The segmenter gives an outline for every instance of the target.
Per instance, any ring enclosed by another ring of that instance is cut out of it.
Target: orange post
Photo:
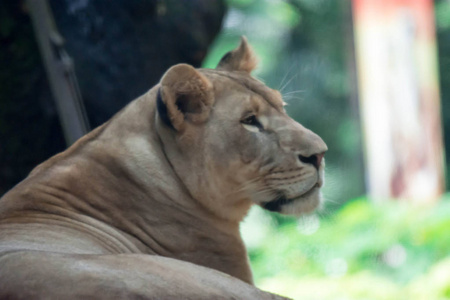
[[[353,0],[353,8],[360,105],[365,142],[366,166],[370,194],[376,199],[398,198],[416,202],[429,202],[438,198],[444,192],[444,159],[441,126],[437,62],[433,7],[433,0]]]

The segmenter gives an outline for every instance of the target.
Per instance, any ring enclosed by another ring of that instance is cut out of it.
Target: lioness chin
[[[253,204],[281,213],[296,215],[314,210],[320,203],[320,189],[323,183],[324,154],[327,148],[322,139],[286,115],[280,94],[251,77],[250,72],[256,67],[256,60],[244,37],[239,47],[224,56],[216,69],[197,69],[185,64],[176,65],[166,72],[158,85],[131,103],[109,121],[82,138],[67,150],[51,158],[34,169],[29,176],[0,200],[0,299],[70,299],[89,297],[95,299],[129,298],[156,299],[276,299],[280,297],[260,291],[252,286],[252,277],[245,248],[239,233],[239,224]]]

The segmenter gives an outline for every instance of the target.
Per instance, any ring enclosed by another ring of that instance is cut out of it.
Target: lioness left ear
[[[208,118],[214,101],[212,84],[207,78],[190,65],[184,64],[180,64],[172,67],[165,73],[161,80],[161,86],[158,95],[157,104],[158,110],[161,120],[171,126],[178,131],[183,131],[186,127],[188,123],[199,124],[205,122]]]
[[[251,73],[255,69],[257,65],[257,58],[252,49],[248,43],[246,38],[242,35],[240,45],[234,50],[229,52],[223,56],[218,65],[216,69],[220,69],[230,71],[242,71],[247,73]]]

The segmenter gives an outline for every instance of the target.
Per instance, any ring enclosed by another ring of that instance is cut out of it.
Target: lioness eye
[[[247,117],[241,121],[244,124],[255,126],[257,126],[259,124],[258,120],[257,120],[255,115],[250,115],[252,116]]]
[[[241,122],[244,126],[245,128],[250,129],[246,126],[252,126],[257,128],[258,130],[258,131],[263,129],[263,127],[256,117],[255,115],[251,115],[241,120]],[[252,130],[250,131],[254,131],[256,130]]]

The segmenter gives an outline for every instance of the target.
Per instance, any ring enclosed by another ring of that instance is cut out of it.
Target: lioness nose
[[[300,155],[298,156],[300,161],[304,163],[312,164],[316,169],[319,169],[320,166],[325,153],[321,153],[319,154],[315,154],[308,157]]]

